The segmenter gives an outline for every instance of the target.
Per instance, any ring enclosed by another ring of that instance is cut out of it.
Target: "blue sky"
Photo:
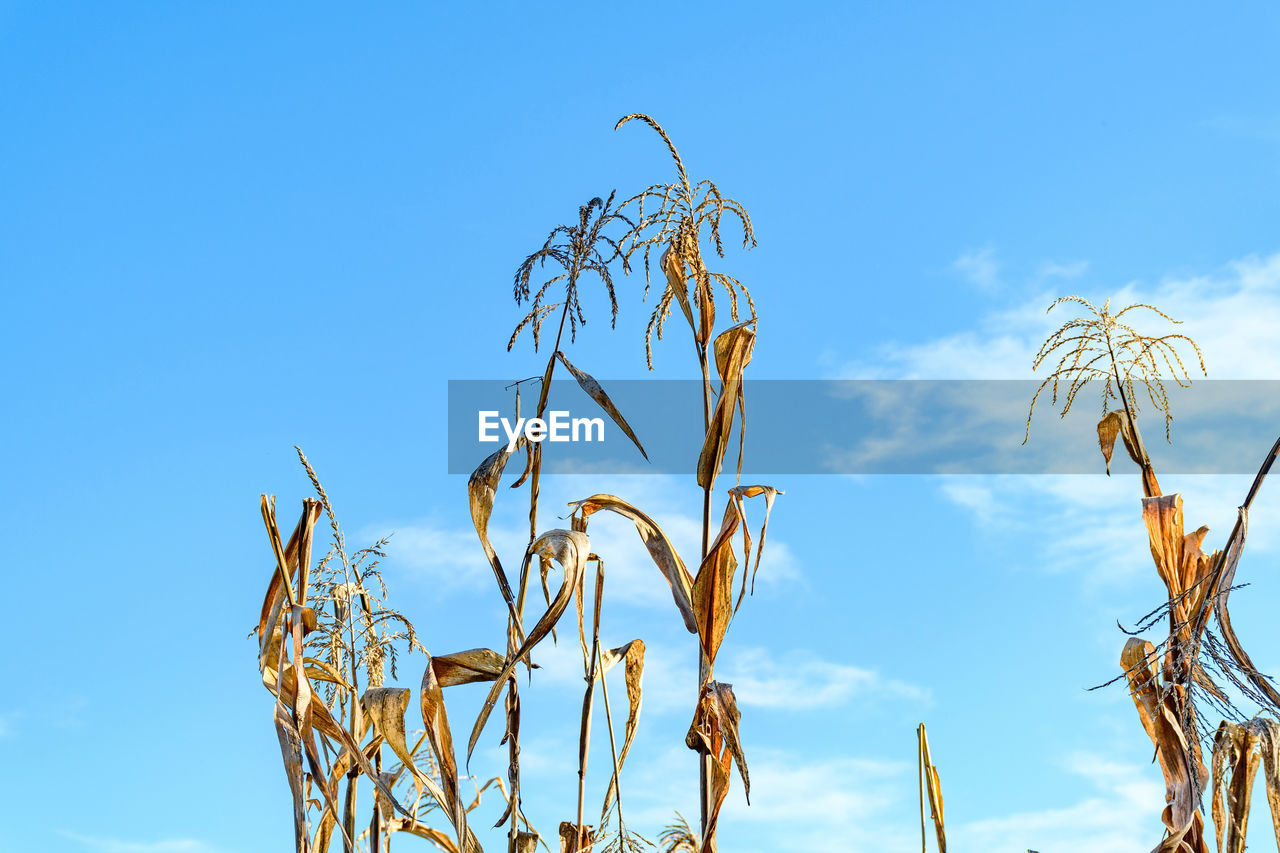
[[[7,688],[0,695],[4,850],[225,853],[278,850],[290,840],[288,795],[249,639],[270,561],[255,504],[261,491],[292,507],[308,488],[290,447],[300,443],[317,466],[352,542],[395,532],[387,580],[435,653],[501,642],[502,615],[466,513],[463,478],[445,475],[444,403],[447,379],[523,377],[539,371],[526,343],[507,354],[514,267],[589,197],[669,179],[669,163],[656,137],[639,127],[611,130],[621,114],[646,111],[666,125],[695,176],[708,175],[751,209],[761,245],[722,264],[750,286],[763,318],[751,373],[758,378],[1027,377],[1049,300],[1063,293],[1154,301],[1188,323],[1215,378],[1276,378],[1280,355],[1280,116],[1276,10],[1270,6],[951,4],[516,6],[389,4],[358,12],[338,5],[1,3],[0,8],[0,273],[3,277],[3,528],[8,535]],[[1161,597],[1138,518],[1136,477],[1033,478],[795,477],[782,482],[758,590],[728,633],[723,676],[739,685],[756,793],[749,809],[732,792],[723,839],[735,849],[908,850],[916,832],[913,726],[928,722],[955,846],[996,851],[1147,850],[1156,842],[1162,784],[1125,693],[1083,690],[1114,675],[1123,638],[1113,624],[1146,613]],[[614,638],[644,637],[652,649],[631,820],[652,836],[675,807],[691,815],[693,759],[683,745],[695,652],[629,530],[600,523],[600,537],[617,543]],[[529,693],[528,773],[546,772],[545,792],[527,808],[546,833],[571,814],[573,662],[548,649],[546,688]],[[620,283],[622,314],[611,332],[598,289],[586,294],[588,322],[569,354],[601,380],[644,377],[643,329],[650,309],[635,277]],[[1263,490],[1232,613],[1256,661],[1280,668],[1279,634],[1264,618],[1275,595],[1277,497]],[[561,477],[545,486],[549,506],[601,490],[634,496],[692,552],[699,494],[683,479]],[[1238,477],[1165,481],[1185,494],[1188,514],[1225,536],[1245,485]],[[655,358],[663,379],[696,375],[679,328]],[[520,548],[518,500],[494,518],[499,540]],[[460,692],[458,721],[481,697]]]

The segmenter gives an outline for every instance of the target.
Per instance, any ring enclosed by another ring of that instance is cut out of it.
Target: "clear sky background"
[[[501,643],[504,616],[467,513],[464,478],[443,473],[446,380],[529,376],[541,368],[526,341],[508,354],[514,267],[589,198],[671,178],[660,140],[639,125],[612,131],[621,114],[646,111],[665,124],[691,168],[749,206],[761,244],[720,264],[750,286],[762,316],[753,377],[1028,377],[1050,300],[1064,293],[1158,302],[1203,344],[1211,378],[1279,378],[1280,329],[1280,13],[1266,4],[910,4],[386,4],[358,11],[335,4],[133,4],[0,2],[0,200],[2,525],[6,540],[0,764],[0,849],[76,853],[253,853],[286,849],[292,834],[288,791],[250,639],[270,561],[256,502],[267,491],[291,508],[309,489],[291,448],[300,443],[318,468],[353,545],[394,531],[386,578],[433,653]],[[1137,476],[1101,477],[783,477],[757,593],[730,628],[720,670],[738,688],[754,789],[749,809],[734,784],[722,829],[724,850],[902,851],[918,843],[913,728],[928,722],[955,850],[1143,852],[1157,843],[1164,786],[1124,689],[1084,690],[1118,673],[1119,630],[1162,599],[1139,519]],[[676,808],[695,817],[694,756],[682,745],[696,679],[696,651],[631,531],[599,521],[591,533],[614,572],[606,642],[643,636],[650,646],[645,715],[630,772],[629,822],[652,838]],[[525,694],[527,809],[545,834],[572,816],[578,687],[571,647],[546,648],[544,679]],[[1280,669],[1280,631],[1274,625],[1280,494],[1263,489],[1232,606],[1237,628],[1263,669]],[[644,377],[642,281],[620,280],[621,316],[611,332],[600,290],[586,295],[588,322],[569,354],[601,380]],[[692,554],[700,496],[691,478],[549,478],[544,506],[612,490],[649,509]],[[1247,484],[1241,477],[1165,479],[1220,544]],[[683,330],[674,323],[655,360],[661,378],[696,376]],[[521,497],[500,505],[494,524],[505,554],[520,548]],[[502,772],[495,723],[472,764],[478,776]],[[481,695],[460,689],[450,710],[464,732]]]

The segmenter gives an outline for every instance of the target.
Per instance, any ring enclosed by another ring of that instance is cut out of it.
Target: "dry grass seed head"
[[[676,168],[677,180],[671,183],[653,185],[623,202],[619,210],[635,207],[637,221],[624,239],[623,258],[629,260],[638,251],[643,257],[647,297],[650,281],[650,252],[655,248],[673,250],[686,279],[694,280],[693,302],[700,306],[702,299],[713,300],[711,282],[718,282],[728,295],[734,324],[739,320],[739,293],[747,299],[752,322],[757,319],[754,303],[747,288],[736,278],[707,270],[702,258],[700,243],[705,235],[721,258],[724,254],[721,225],[726,213],[737,220],[743,231],[743,248],[754,248],[757,243],[749,214],[742,204],[733,199],[724,197],[714,182],[705,179],[692,185],[679,153],[663,128],[650,116],[638,113],[625,116],[615,125],[615,130],[632,120],[642,121],[656,131],[667,146]],[[654,336],[661,340],[675,294],[669,282],[658,300],[646,330],[646,355],[648,366],[652,369],[652,340]]]
[[[663,829],[659,836],[659,853],[698,853],[698,844],[697,837],[689,823],[681,813],[676,811],[674,820]]]
[[[581,274],[595,273],[604,284],[611,306],[611,324],[616,324],[618,305],[609,266],[615,258],[622,257],[624,272],[629,270],[627,256],[622,253],[620,242],[607,233],[608,226],[619,221],[632,230],[635,226],[630,219],[612,206],[615,194],[611,192],[607,200],[596,197],[580,207],[577,224],[560,225],[551,231],[543,247],[528,256],[519,266],[514,277],[514,295],[517,305],[530,302],[530,309],[517,325],[508,343],[509,352],[526,326],[531,326],[536,352],[540,346],[542,325],[546,318],[560,308],[568,319],[571,341],[576,339],[576,329],[587,322],[581,308],[578,285]],[[549,260],[564,271],[545,281],[535,291],[531,284],[535,269],[543,269]],[[565,296],[563,301],[547,304],[545,299],[550,287],[564,282]]]
[[[1044,390],[1049,387],[1053,406],[1061,405],[1060,417],[1066,416],[1080,391],[1092,380],[1102,381],[1102,408],[1104,415],[1111,400],[1123,399],[1134,414],[1138,411],[1136,387],[1142,385],[1152,405],[1164,415],[1166,440],[1170,439],[1172,417],[1165,379],[1170,379],[1181,388],[1191,385],[1190,373],[1177,348],[1188,345],[1194,353],[1201,373],[1207,375],[1201,350],[1194,340],[1184,334],[1172,333],[1160,336],[1145,336],[1122,319],[1129,313],[1141,309],[1152,312],[1172,324],[1181,323],[1151,304],[1134,303],[1112,314],[1108,299],[1100,309],[1080,296],[1066,296],[1055,300],[1046,311],[1068,302],[1084,308],[1085,316],[1070,319],[1047,338],[1033,360],[1033,371],[1056,357],[1054,368],[1038,387],[1028,411],[1024,444],[1028,438],[1035,405]]]
[[[352,668],[364,670],[367,685],[377,687],[384,683],[388,668],[393,679],[398,677],[397,665],[403,649],[425,651],[412,621],[386,603],[390,593],[379,568],[390,537],[384,538],[351,554],[346,551],[344,537],[327,494],[305,454],[294,447],[329,519],[332,533],[330,550],[317,564],[312,583],[316,602],[317,628],[307,636],[305,643],[311,655],[327,663],[340,673]],[[332,683],[325,683],[326,701],[332,705],[336,688]]]

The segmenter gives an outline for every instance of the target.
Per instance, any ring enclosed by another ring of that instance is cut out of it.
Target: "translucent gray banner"
[[[1067,418],[1060,418],[1048,390],[1042,391],[1025,445],[1028,408],[1040,382],[1013,380],[758,380],[744,382],[747,425],[742,466],[744,476],[770,474],[1078,474],[1104,471],[1095,426],[1103,413],[1101,384],[1081,389]],[[642,444],[647,459],[613,419],[574,380],[554,380],[548,398],[542,469],[547,473],[693,474],[703,442],[702,382],[695,380],[619,380],[600,383]],[[1140,388],[1138,422],[1152,460],[1160,473],[1252,474],[1280,433],[1280,381],[1216,380],[1166,388],[1174,418],[1167,444],[1164,418]],[[516,427],[513,392],[504,381],[450,380],[448,391],[448,473],[469,475],[486,456],[507,445]],[[522,417],[534,417],[539,388],[535,381],[522,386]],[[736,470],[740,435],[736,421],[724,463],[725,472]],[[1122,447],[1118,447],[1112,471],[1133,469]],[[481,441],[481,426],[495,441]]]

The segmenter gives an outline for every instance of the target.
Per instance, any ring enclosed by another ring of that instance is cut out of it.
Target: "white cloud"
[[[916,773],[913,761],[890,761],[856,756],[843,750],[817,757],[800,755],[790,750],[756,747],[748,755],[751,784],[751,804],[746,803],[736,771],[722,813],[722,846],[747,853],[771,851],[817,851],[821,853],[905,853],[919,849]],[[1077,798],[1070,803],[970,819],[948,812],[947,839],[956,849],[981,850],[985,853],[1025,853],[1029,848],[1044,853],[1088,850],[1092,853],[1133,853],[1150,849],[1160,835],[1159,811],[1165,794],[1158,767],[1125,764],[1086,752],[1066,757],[1062,769],[1080,782]],[[674,808],[696,823],[696,807],[690,781],[696,770],[689,751],[676,748],[652,757],[637,756],[627,765],[627,823],[646,834],[671,821]]]
[[[1154,577],[1146,530],[1141,521],[1140,488],[1136,474],[1121,476],[962,476],[941,478],[939,489],[943,496],[972,514],[973,520],[985,530],[1022,537],[1034,551],[1036,558],[1026,561],[1050,573],[1072,573],[1079,578],[1086,593],[1123,586]],[[1221,547],[1236,520],[1237,508],[1253,478],[1246,476],[1200,476],[1162,477],[1164,491],[1182,494],[1187,533],[1204,524],[1211,529],[1204,543],[1206,551]],[[1251,555],[1272,554],[1277,546],[1276,531],[1280,525],[1280,501],[1263,495],[1251,514],[1246,550],[1246,567]]]
[[[1037,271],[1038,278],[1043,280],[1051,278],[1066,279],[1073,279],[1078,278],[1086,273],[1090,266],[1088,262],[1083,260],[1064,262],[1047,261],[1041,264]]]
[[[1151,848],[1160,837],[1159,809],[1164,799],[1164,787],[1156,768],[1119,764],[1091,754],[1075,754],[1068,759],[1067,769],[1087,782],[1090,789],[1087,796],[1071,805],[1017,813],[948,825],[948,839],[959,849],[982,850],[988,853],[1024,853],[1029,849],[1045,853],[1087,850],[1091,853],[1133,853]]]
[[[856,700],[905,700],[919,703],[931,701],[928,689],[884,676],[875,670],[827,660],[809,651],[795,650],[780,655],[761,647],[738,649],[725,647],[716,666],[717,679],[732,684],[739,706],[791,711],[802,711],[840,706]],[[695,640],[691,635],[689,645],[683,649],[661,643],[646,643],[643,705],[649,714],[675,713],[684,715],[690,712],[694,686],[697,682]],[[559,644],[544,643],[533,655],[538,667],[537,684],[555,685],[555,690],[570,686],[580,689],[583,683],[583,657],[576,630],[561,631]]]
[[[1157,282],[1132,282],[1111,290],[1093,288],[1080,294],[1099,305],[1110,296],[1113,306],[1150,302],[1184,323],[1177,330],[1195,338],[1203,350],[1211,379],[1271,379],[1280,377],[1280,298],[1280,253],[1264,257],[1251,256],[1229,263],[1213,274],[1168,277]],[[923,342],[897,342],[883,345],[871,361],[848,363],[839,372],[843,378],[1036,378],[1030,368],[1033,356],[1046,336],[1067,318],[1061,307],[1046,316],[1045,309],[1061,294],[1060,283],[1032,283],[1033,292],[1019,304],[989,313],[978,321],[977,329],[963,330]],[[1065,267],[1056,265],[1046,268],[1059,275],[1085,269],[1078,264]]]
[[[475,591],[486,587],[486,583],[492,583],[492,571],[489,567],[474,530],[448,526],[431,519],[405,525],[372,525],[362,530],[363,538],[372,540],[385,535],[389,529],[392,533],[387,549],[390,559],[407,570],[408,575],[425,583],[438,586],[442,592]]]
[[[928,690],[894,679],[885,678],[874,670],[823,660],[807,652],[796,651],[777,657],[766,648],[753,648],[731,653],[724,662],[717,664],[718,678],[733,684],[735,695],[740,705],[790,710],[804,710],[842,705],[854,699],[907,699],[919,702],[929,700]]]
[[[745,853],[765,853],[769,851],[805,851],[809,853],[904,853],[917,849],[918,837],[913,835],[910,820],[915,795],[913,767],[908,763],[838,755],[811,758],[786,750],[753,747],[748,755],[752,802],[748,806],[736,769],[721,814],[721,847]],[[696,826],[697,814],[695,791],[696,765],[689,750],[672,749],[647,761],[637,757],[630,766],[628,823],[643,831],[671,822],[677,809]]]
[[[984,290],[994,290],[1000,285],[1000,265],[995,256],[995,251],[991,246],[985,248],[964,253],[953,262],[953,268],[973,284]]]
[[[86,849],[100,853],[216,853],[216,848],[202,841],[191,839],[171,839],[145,842],[84,835],[67,831],[60,831],[60,834],[83,845]]]

